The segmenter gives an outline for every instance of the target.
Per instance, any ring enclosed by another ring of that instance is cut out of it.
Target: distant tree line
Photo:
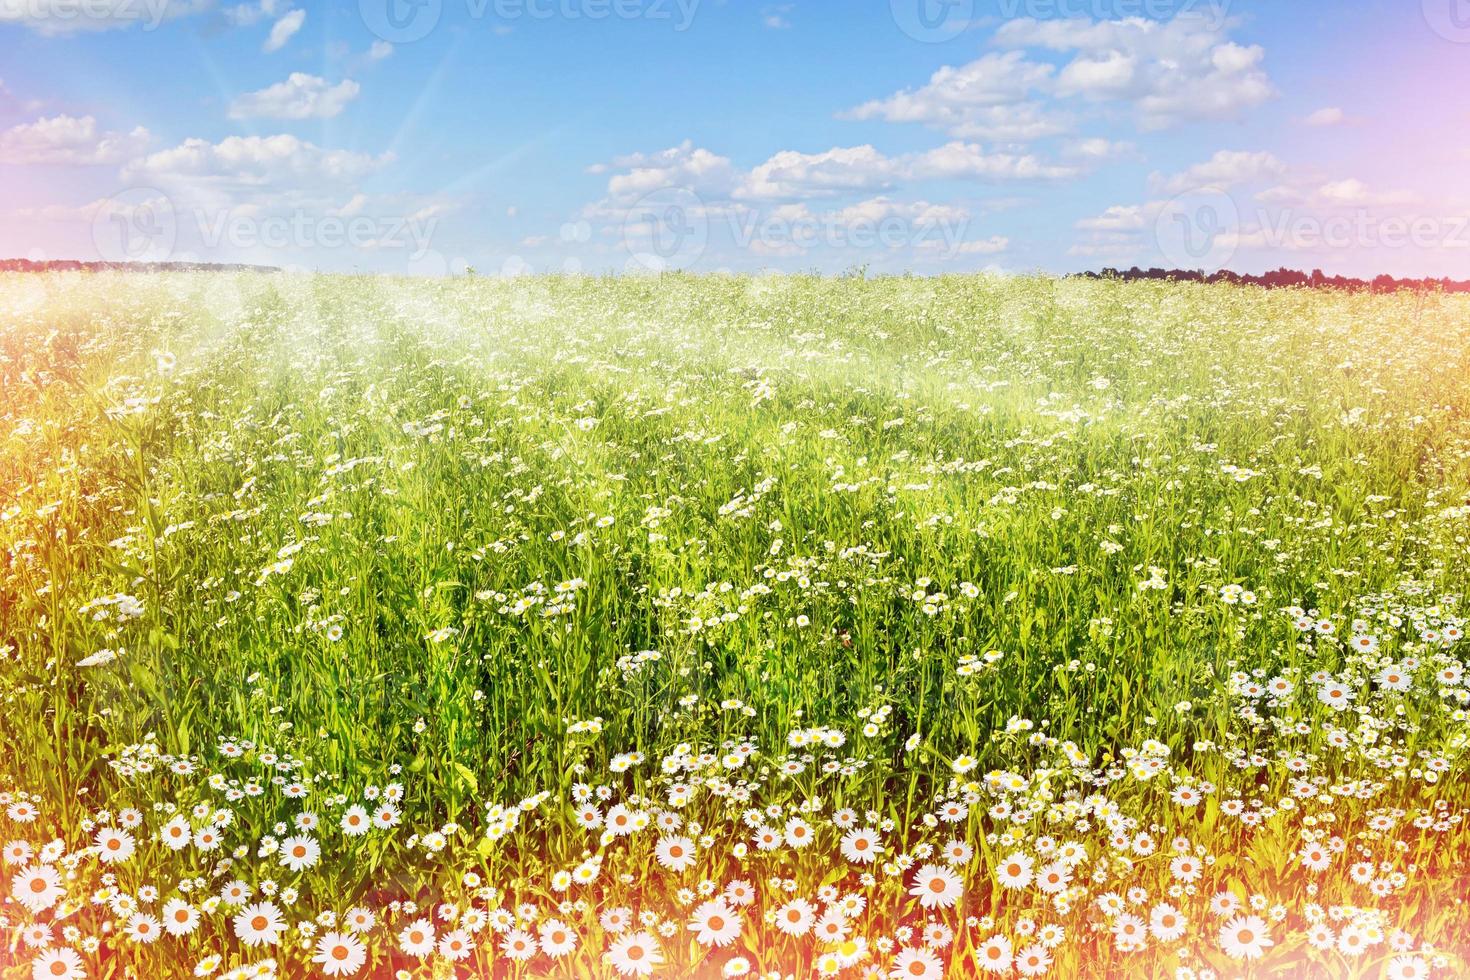
[[[1384,274],[1371,279],[1325,275],[1319,268],[1308,273],[1284,267],[1261,275],[1242,274],[1227,270],[1211,273],[1195,270],[1165,269],[1156,267],[1145,269],[1135,266],[1126,270],[1111,268],[1074,274],[1077,278],[1112,279],[1126,281],[1155,280],[1210,283],[1226,283],[1267,288],[1286,288],[1301,287],[1380,292],[1411,291],[1436,291],[1448,293],[1470,293],[1470,281],[1441,278],[1400,279]],[[164,271],[243,271],[278,272],[278,267],[241,264],[191,262],[95,262],[72,260],[35,261],[24,259],[0,259],[0,272],[105,271],[155,272]]]
[[[1380,275],[1372,279],[1325,275],[1319,268],[1309,274],[1297,270],[1282,268],[1259,275],[1246,275],[1225,270],[1208,274],[1201,271],[1153,268],[1144,270],[1136,266],[1126,270],[1106,268],[1098,272],[1085,272],[1077,275],[1083,278],[1125,280],[1166,280],[1211,283],[1225,283],[1271,288],[1309,287],[1357,291],[1392,292],[1403,290],[1455,293],[1470,292],[1470,281],[1459,281],[1446,278],[1399,279],[1388,275]]]
[[[241,264],[181,262],[121,262],[64,260],[36,261],[24,259],[0,259],[0,272],[101,271],[155,272],[164,271],[250,271],[271,272],[280,271],[275,267]]]

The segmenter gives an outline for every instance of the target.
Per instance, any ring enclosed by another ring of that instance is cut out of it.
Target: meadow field
[[[0,276],[0,977],[1138,977],[1465,977],[1470,971],[1466,589],[1470,576],[1470,298],[1019,277],[857,278],[707,276],[406,279],[245,273],[56,274]]]

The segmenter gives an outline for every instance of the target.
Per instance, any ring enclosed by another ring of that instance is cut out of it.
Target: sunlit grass
[[[87,976],[188,974],[213,954],[221,971],[271,958],[284,977],[317,970],[352,908],[373,914],[346,962],[363,975],[605,976],[631,965],[603,914],[628,907],[665,958],[656,976],[716,976],[739,957],[755,972],[958,976],[1049,961],[1051,975],[1459,975],[1466,946],[1463,624],[1470,490],[1470,304],[1460,298],[1025,279],[634,278],[417,281],[202,274],[0,277],[0,647],[4,647],[0,782],[12,807],[13,883],[45,864],[63,873],[65,897],[36,910],[6,905],[8,962],[23,976],[72,949]],[[754,896],[728,946],[687,927],[698,906],[740,880]],[[286,930],[252,947],[221,892],[232,881],[281,910]],[[817,917],[843,906],[841,943],[787,933],[764,917],[805,898]],[[955,840],[960,898],[928,909],[908,894]],[[188,934],[144,942],[128,934],[176,897],[202,912]],[[413,955],[399,933],[421,915],[474,950]],[[372,813],[393,786],[395,825],[344,833],[350,805]],[[604,822],[616,803],[648,827],[625,837],[578,823],[586,805]],[[815,843],[759,850],[760,829],[805,820]],[[300,833],[321,846],[316,864],[283,867],[280,841]],[[137,854],[110,864],[97,832],[123,829]],[[883,852],[867,865],[838,841],[864,827]],[[553,916],[579,939],[570,953],[538,932]],[[657,847],[680,837],[698,856],[686,870]],[[174,851],[163,835],[177,815],[194,842]],[[1066,866],[1070,883],[1045,891],[1040,872]],[[1270,933],[1270,947],[1241,946],[1240,930]],[[1158,925],[1161,902],[1188,924]]]

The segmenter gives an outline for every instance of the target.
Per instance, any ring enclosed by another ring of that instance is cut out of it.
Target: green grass
[[[714,975],[736,954],[761,969],[808,976],[827,947],[774,930],[760,914],[827,885],[868,899],[848,930],[869,946],[841,975],[885,974],[927,921],[947,922],[958,937],[935,952],[953,977],[975,974],[975,950],[994,935],[1031,945],[1024,921],[1065,926],[1052,975],[1170,976],[1177,965],[1267,976],[1382,976],[1395,929],[1439,976],[1466,968],[1465,685],[1436,679],[1465,660],[1462,624],[1470,517],[1470,303],[1458,298],[977,277],[852,279],[715,277],[404,280],[341,277],[58,275],[0,277],[0,686],[0,784],[42,816],[4,828],[5,839],[64,840],[69,915],[6,906],[16,976],[32,970],[20,929],[54,920],[55,944],[77,948],[90,976],[187,974],[209,952],[234,965],[275,957],[284,976],[306,975],[319,928],[244,950],[220,906],[189,936],[140,945],[121,935],[134,910],[100,888],[198,900],[234,879],[297,889],[290,923],[361,905],[375,913],[364,974],[429,976],[449,963],[403,956],[396,934],[420,909],[535,905],[582,936],[574,955],[513,964],[485,937],[459,968],[527,976],[608,976],[603,909],[650,910],[670,977]],[[611,841],[574,825],[573,785],[608,786],[609,801],[656,813],[676,781],[692,787],[682,815],[712,839],[688,872],[656,867],[657,827]],[[1119,951],[1095,897],[1136,887],[1141,918],[1165,900],[1191,920],[1184,936]],[[1051,861],[1042,837],[1085,843],[1089,855],[1061,896],[1001,886],[994,867],[1013,851]],[[960,904],[926,913],[905,894],[931,848],[958,836],[971,844]],[[708,949],[684,927],[695,904],[736,877],[759,892],[732,947]],[[1227,957],[1208,900],[1224,890],[1258,903],[1276,944],[1257,962]],[[232,810],[220,852],[173,851],[153,838],[169,817],[203,801]],[[290,873],[259,845],[305,807],[321,817],[321,863]],[[406,787],[400,826],[349,839],[336,828],[344,806],[393,781]],[[818,831],[816,846],[756,853],[743,811],[770,806],[773,827],[800,811]],[[858,866],[840,856],[831,814],[845,806],[880,830],[891,865]],[[84,847],[127,806],[143,812],[136,857],[106,868]],[[1308,945],[1318,914],[1338,934],[1354,927],[1379,940],[1352,957]],[[543,794],[510,835],[488,840],[486,807]],[[258,758],[267,749],[294,761],[308,800],[287,799]],[[789,733],[819,726],[845,733],[840,749],[791,749]],[[1200,882],[1171,880],[1173,838],[1207,864]],[[550,877],[599,853],[597,881],[554,892]],[[1344,845],[1325,872],[1308,873],[1298,853],[1333,836]],[[1159,852],[1124,860],[1109,838],[1146,832]],[[1343,710],[1319,699],[1319,670],[1355,695]],[[1023,823],[986,813],[1003,798],[1035,812]],[[1286,698],[1242,692],[1278,676],[1294,683]],[[935,821],[942,801],[973,803],[962,823]],[[1161,774],[1129,773],[1148,739]],[[95,600],[120,593],[138,600],[136,618]],[[1413,679],[1399,692],[1376,676],[1391,663]],[[1170,791],[1204,786],[1204,804],[1185,808]],[[427,853],[423,835],[448,826],[444,851]],[[1293,606],[1334,632],[1298,631]],[[220,739],[254,746],[237,760],[219,755]],[[645,761],[612,773],[614,757],[636,751]],[[742,743],[751,750],[737,768],[719,760]],[[228,800],[253,777],[265,793]]]

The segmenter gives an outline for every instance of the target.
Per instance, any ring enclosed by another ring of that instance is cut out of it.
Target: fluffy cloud
[[[1002,253],[1008,250],[1010,243],[1009,238],[1002,236],[993,236],[987,239],[964,242],[956,246],[955,253],[961,255],[990,255]]]
[[[1035,90],[1047,84],[1053,73],[1051,65],[1029,62],[1020,50],[1003,53],[992,53],[959,68],[944,66],[935,72],[927,84],[919,88],[902,91],[886,99],[869,102],[851,111],[850,115],[857,119],[880,118],[894,122],[922,122],[949,125],[961,120],[970,109],[1014,104],[1024,100]]]
[[[896,123],[918,123],[942,129],[957,137],[1015,141],[1027,141],[1067,131],[1070,121],[1048,115],[1040,105],[1030,100],[1033,92],[1049,85],[1054,69],[1049,65],[1028,61],[1020,51],[989,54],[962,67],[941,67],[923,87],[901,91],[887,98],[867,102],[841,115],[852,120],[878,119]]]
[[[1420,195],[1407,191],[1388,191],[1374,188],[1358,178],[1346,178],[1317,184],[1309,183],[1283,184],[1257,194],[1256,199],[1263,204],[1306,208],[1326,211],[1349,208],[1393,208],[1424,203]]]
[[[955,141],[925,152],[890,157],[868,145],[832,149],[815,155],[783,150],[753,169],[738,185],[733,196],[747,200],[775,200],[832,197],[842,194],[890,188],[904,182],[931,180],[964,180],[981,182],[1058,180],[1076,176],[1081,172],[1075,167],[1050,164],[1031,154],[991,153],[974,143]]]
[[[226,8],[222,12],[224,18],[231,25],[237,27],[248,27],[267,19],[274,18],[282,14],[288,9],[289,5],[281,0],[258,0],[258,2],[240,4]]]
[[[873,224],[892,219],[898,219],[920,226],[926,226],[944,223],[954,224],[969,221],[970,215],[968,209],[954,205],[936,204],[921,200],[910,202],[896,201],[884,195],[854,204],[831,213],[832,219],[844,225]]]
[[[794,8],[794,4],[780,4],[763,7],[760,12],[762,25],[769,29],[788,29],[792,26],[789,16]]]
[[[1074,244],[1066,250],[1069,256],[1086,258],[1090,260],[1105,261],[1125,261],[1137,259],[1143,245],[1140,239],[1125,235],[1094,234],[1089,240]]]
[[[1181,16],[1167,22],[1141,18],[1095,21],[1084,18],[1042,21],[1022,18],[1005,24],[996,32],[995,43],[1008,48],[1041,48],[1075,56],[1058,74],[1054,92],[1059,97],[1078,97],[1092,101],[1123,100],[1135,103],[1144,128],[1161,128],[1198,118],[1231,118],[1274,97],[1276,91],[1262,65],[1265,51],[1258,46],[1241,46],[1228,38],[1229,25],[1212,23],[1206,18]]]
[[[597,225],[594,248],[619,248],[635,256],[656,246],[679,251],[690,240],[733,249],[745,258],[794,258],[814,253],[852,252],[921,258],[993,255],[1009,249],[1010,241],[1000,235],[966,242],[973,211],[967,204],[904,198],[889,192],[910,184],[930,181],[997,182],[1057,180],[1079,174],[1079,168],[1054,164],[1029,154],[988,152],[977,144],[957,141],[926,151],[891,156],[870,145],[834,148],[820,152],[781,151],[748,170],[737,167],[728,159],[687,141],[664,151],[628,155],[588,169],[607,178],[606,196],[582,209],[582,218]],[[537,237],[534,245],[549,244],[549,237]],[[675,258],[687,261],[683,250]]]
[[[1151,185],[1157,192],[1172,195],[1198,190],[1226,190],[1232,187],[1281,176],[1286,170],[1285,164],[1268,152],[1219,151],[1209,160],[1191,167],[1184,172],[1171,176],[1155,174],[1150,179]]]
[[[290,11],[275,22],[262,48],[263,52],[270,53],[280,50],[300,30],[303,25],[306,15],[304,10],[299,9]]]
[[[1149,217],[1144,206],[1138,205],[1128,206],[1119,205],[1110,207],[1100,215],[1078,221],[1075,226],[1080,230],[1108,233],[1116,233],[1142,231]]]
[[[1080,167],[1050,163],[1032,154],[988,152],[978,145],[957,140],[925,152],[890,157],[870,145],[838,147],[817,153],[781,151],[747,171],[736,168],[728,158],[686,142],[660,152],[632,154],[589,168],[589,173],[608,175],[606,209],[626,208],[641,198],[672,190],[686,191],[698,196],[708,207],[734,211],[742,203],[753,204],[828,199],[885,191],[906,183],[935,180],[955,180],[988,183],[1015,181],[1052,181],[1075,177],[1083,172]]]
[[[291,135],[231,137],[217,143],[195,138],[134,161],[125,168],[124,177],[161,181],[199,182],[246,187],[264,187],[284,183],[294,186],[357,179],[374,172],[392,161],[392,155],[374,156],[350,151],[325,149]]]
[[[1026,18],[1006,22],[994,33],[994,43],[1002,49],[962,66],[940,68],[924,86],[865,103],[845,114],[847,118],[919,123],[946,130],[956,137],[1023,142],[1070,130],[1070,120],[1055,111],[1055,102],[1069,100],[1081,103],[1126,102],[1136,106],[1140,126],[1147,129],[1163,128],[1191,120],[1233,118],[1275,96],[1275,89],[1263,67],[1264,50],[1258,46],[1243,46],[1228,38],[1229,24],[1185,15],[1166,22],[1137,18],[1095,21],[1085,18],[1044,21]],[[1061,68],[1027,58],[1027,49],[1038,49],[1072,56]]]
[[[1139,73],[1139,59],[1132,54],[1115,50],[1079,56],[1064,68],[1058,77],[1054,92],[1061,97],[1078,96],[1093,100],[1130,98],[1137,84]]]
[[[1306,125],[1314,127],[1328,127],[1342,124],[1348,120],[1346,114],[1340,107],[1325,107],[1315,111],[1307,116],[1303,121]]]
[[[1077,167],[1050,164],[1031,154],[987,153],[977,144],[956,141],[923,153],[907,157],[907,173],[915,179],[957,179],[987,182],[998,181],[1046,181],[1067,179],[1081,175]]]
[[[229,115],[235,119],[258,118],[291,119],[322,119],[336,117],[359,94],[360,86],[354,81],[348,79],[331,86],[324,78],[304,73],[292,73],[286,80],[261,90],[243,95],[230,106]]]
[[[150,133],[140,126],[126,134],[99,131],[95,118],[58,115],[13,127],[0,133],[0,163],[15,164],[52,164],[85,165],[117,164],[145,150],[150,141]]]
[[[74,222],[79,223],[91,222],[99,211],[109,206],[112,202],[107,199],[98,199],[80,206],[71,206],[51,204],[33,208],[20,208],[11,213],[16,219],[52,223]],[[163,206],[165,203],[161,197],[148,203]]]
[[[1114,141],[1099,137],[1072,139],[1063,148],[1064,155],[1074,159],[1096,163],[1135,156],[1137,151],[1134,144],[1124,141]]]
[[[629,202],[649,193],[667,188],[685,188],[699,194],[725,194],[735,185],[736,171],[729,159],[695,146],[688,140],[677,146],[651,154],[638,153],[622,156],[607,164],[592,167],[588,170],[596,175],[618,170],[608,181],[608,194],[616,201]]]
[[[735,192],[737,199],[772,200],[832,196],[840,192],[857,192],[891,186],[900,175],[900,165],[871,146],[864,145],[850,148],[835,148],[821,153],[809,154],[792,151],[779,152],[752,170],[743,180]]]

